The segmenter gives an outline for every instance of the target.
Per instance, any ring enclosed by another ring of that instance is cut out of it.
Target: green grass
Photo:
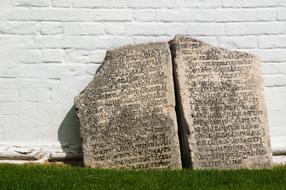
[[[274,169],[252,170],[230,170],[226,171],[220,170],[195,171],[191,170],[178,170],[174,171],[168,170],[112,170],[96,169],[62,166],[40,165],[18,165],[0,164],[0,190],[43,190],[45,189],[56,190],[113,189],[132,189],[136,190],[157,189],[172,189],[176,190],[183,189],[199,189],[240,190],[250,189],[269,190],[275,189],[280,190],[286,189],[286,166],[276,167]]]

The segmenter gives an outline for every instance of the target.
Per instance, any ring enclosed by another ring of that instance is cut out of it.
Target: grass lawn
[[[286,189],[286,166],[282,166],[267,170],[231,170],[227,171],[217,170],[200,171],[186,170],[178,170],[174,171],[164,170],[113,170],[95,169],[76,167],[63,166],[45,165],[18,165],[0,164],[0,190],[43,190],[45,189],[56,190],[113,189],[132,189],[136,190],[157,189],[172,189],[176,190],[183,189],[209,189],[226,190],[241,189],[239,190],[250,189],[269,190],[274,189],[281,190]]]

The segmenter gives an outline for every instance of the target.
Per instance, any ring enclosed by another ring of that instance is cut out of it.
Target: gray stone
[[[175,102],[172,69],[172,63],[170,50],[168,44],[164,43],[149,43],[151,44],[132,45],[126,46],[107,52],[105,59],[101,67],[96,74],[94,78],[82,93],[75,98],[75,104],[78,109],[78,114],[81,125],[81,134],[83,141],[84,162],[86,166],[94,167],[115,168],[181,168],[181,162],[175,108]]]
[[[260,67],[260,63],[255,56],[243,52],[233,51],[214,47],[198,40],[185,36],[177,35],[171,43],[172,52],[174,61],[176,92],[180,111],[179,126],[181,129],[182,141],[184,145],[181,152],[184,162],[190,167],[196,169],[219,168],[263,168],[271,167],[272,163],[272,156],[268,128],[267,115],[263,93],[263,87]]]

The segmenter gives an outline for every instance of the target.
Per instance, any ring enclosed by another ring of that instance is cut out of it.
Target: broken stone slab
[[[272,166],[272,155],[271,151],[266,108],[263,93],[263,87],[259,60],[251,54],[214,47],[203,42],[183,35],[177,35],[171,43],[172,54],[173,54],[177,100],[179,107],[180,116],[178,116],[179,126],[184,144],[181,152],[184,164],[195,169],[222,168],[222,169],[237,168],[267,168]]]
[[[75,98],[75,104],[78,109],[78,115],[81,127],[81,134],[83,142],[84,165],[91,167],[118,168],[181,168],[181,163],[179,143],[176,118],[171,53],[167,43],[148,43],[150,44],[130,45],[112,50],[107,52],[103,63],[96,73],[94,78],[82,93]]]

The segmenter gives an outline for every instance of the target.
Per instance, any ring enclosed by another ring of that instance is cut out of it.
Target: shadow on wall
[[[66,155],[66,159],[69,160],[78,160],[82,159],[82,141],[80,135],[80,124],[76,113],[76,109],[74,105],[73,105],[63,120],[58,130],[58,139],[61,145],[61,147],[63,151]]]

